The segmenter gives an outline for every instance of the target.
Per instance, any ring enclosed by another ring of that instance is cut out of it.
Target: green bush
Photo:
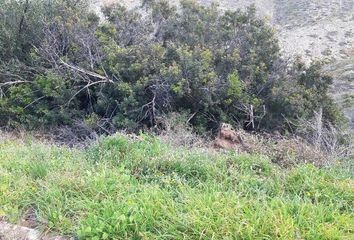
[[[226,121],[250,129],[284,129],[288,127],[285,120],[295,122],[299,118],[309,118],[320,108],[324,108],[324,119],[336,124],[339,114],[328,93],[332,78],[323,75],[319,63],[308,67],[300,62],[293,62],[291,66],[281,58],[275,32],[264,20],[257,17],[254,6],[244,11],[218,11],[215,6],[205,7],[188,0],[182,0],[178,8],[170,6],[167,1],[147,1],[140,10],[128,10],[118,4],[101,9],[106,20],[102,21],[90,11],[86,1],[24,1],[3,1],[0,16],[5,17],[0,33],[0,85],[2,94],[0,100],[0,124],[19,123],[31,128],[68,124],[79,118],[85,119],[94,115],[117,128],[136,129],[143,126],[155,126],[161,116],[171,112],[189,112],[194,115],[190,122],[202,131],[217,126],[220,121]],[[21,36],[15,37],[19,27]]]

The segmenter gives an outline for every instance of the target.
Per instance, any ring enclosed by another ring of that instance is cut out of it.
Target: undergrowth
[[[311,165],[299,165],[291,169],[285,169],[273,164],[268,157],[255,155],[239,155],[235,152],[223,153],[213,153],[174,147],[163,144],[155,137],[141,136],[141,140],[132,140],[120,135],[102,139],[85,150],[79,150],[42,144],[29,141],[22,143],[7,140],[0,144],[0,216],[5,216],[9,222],[17,223],[29,209],[35,212],[36,220],[43,231],[52,232],[84,239],[352,239],[354,232],[354,201],[353,161],[345,161],[329,168],[317,168]]]

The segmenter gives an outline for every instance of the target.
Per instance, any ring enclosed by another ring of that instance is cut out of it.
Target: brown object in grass
[[[241,136],[231,125],[226,123],[222,123],[220,127],[219,132],[214,142],[214,148],[219,149],[228,150],[247,151],[247,149]]]

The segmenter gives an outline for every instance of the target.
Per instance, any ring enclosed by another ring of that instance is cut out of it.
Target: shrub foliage
[[[35,0],[20,1],[0,0],[0,95],[0,125],[24,124],[32,128],[73,123],[73,119],[83,118],[103,128],[136,128],[143,125],[154,126],[163,115],[172,112],[188,112],[193,116],[189,121],[202,129],[214,127],[221,121],[226,121],[251,129],[275,129],[284,130],[287,126],[286,121],[295,121],[300,117],[310,118],[318,108],[324,108],[324,117],[332,123],[336,122],[338,113],[328,92],[332,79],[322,74],[320,64],[305,65],[298,61],[289,61],[281,57],[274,29],[256,15],[255,7],[251,7],[244,11],[218,11],[215,5],[206,7],[189,0],[182,0],[178,7],[170,6],[167,1],[144,1],[140,8],[129,10],[118,4],[102,8],[103,19],[90,11],[90,5],[85,0]]]

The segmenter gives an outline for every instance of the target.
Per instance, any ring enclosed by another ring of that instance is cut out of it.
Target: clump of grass
[[[223,153],[208,153],[196,150],[172,147],[162,143],[156,137],[142,135],[139,140],[133,140],[121,135],[111,137],[103,138],[85,150],[79,150],[43,145],[37,143],[29,144],[10,142],[0,144],[0,215],[5,215],[10,221],[15,222],[30,208],[35,210],[40,226],[46,231],[52,231],[82,239],[352,239],[354,226],[354,197],[353,176],[348,169],[353,167],[352,160],[345,161],[345,172],[340,165],[329,168],[318,168],[312,165],[300,165],[290,169],[285,169],[273,164],[268,157],[256,155],[239,155],[235,152]]]
[[[27,168],[27,172],[32,178],[37,179],[43,179],[46,177],[47,173],[47,167],[45,163],[41,161],[34,161],[29,163]]]

